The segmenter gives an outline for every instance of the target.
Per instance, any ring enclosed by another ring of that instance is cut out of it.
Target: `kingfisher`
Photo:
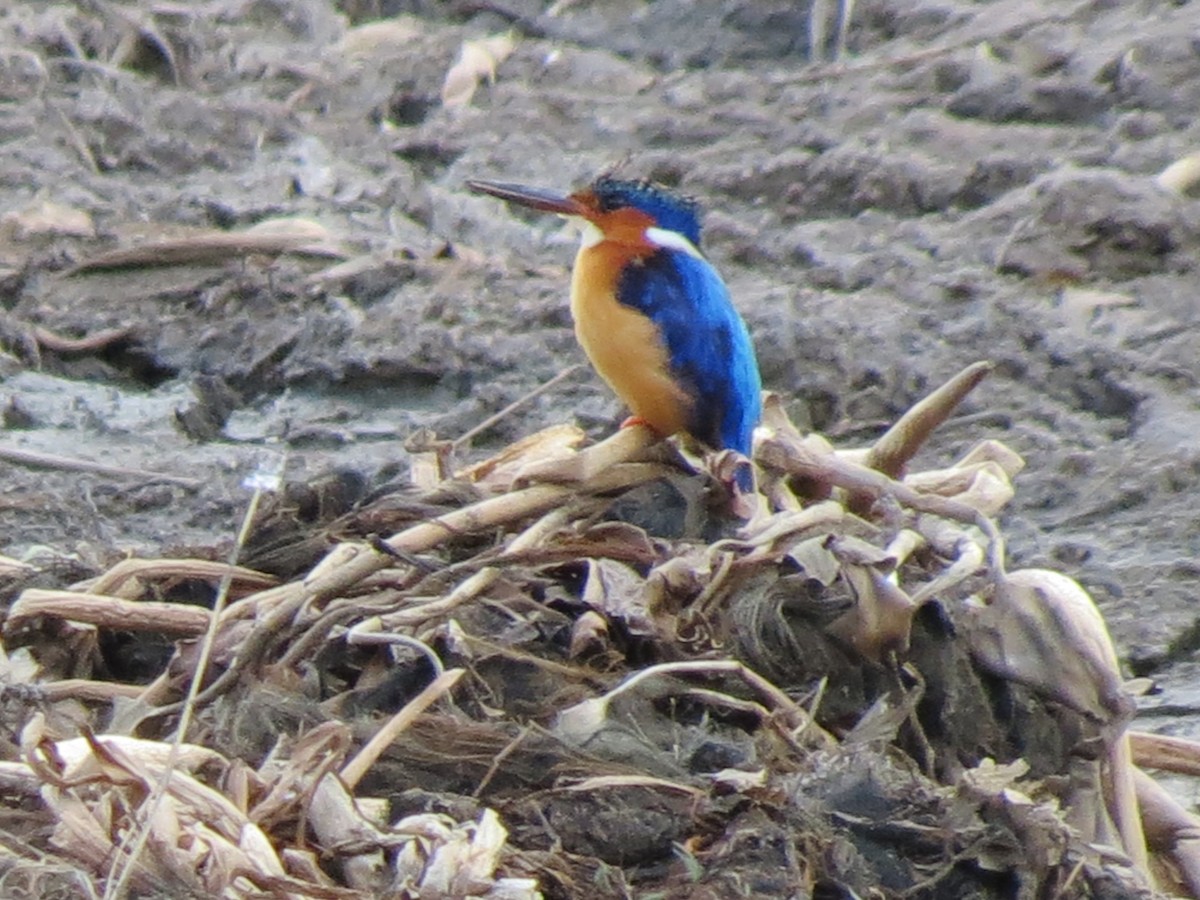
[[[644,424],[663,436],[684,432],[710,448],[750,455],[753,432],[761,416],[761,380],[752,341],[720,275],[701,252],[700,210],[695,201],[647,181],[618,179],[605,174],[583,189],[569,194],[517,184],[471,179],[466,184],[473,190],[540,211],[558,214],[579,226],[582,240],[573,266],[570,301],[576,336],[598,373],[633,413],[625,425]],[[742,490],[754,484],[748,465],[735,479]]]

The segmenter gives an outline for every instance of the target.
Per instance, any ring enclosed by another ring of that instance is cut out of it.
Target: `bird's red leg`
[[[620,429],[624,429],[639,426],[646,427],[657,434],[657,430],[645,419],[639,416],[633,415],[625,419],[620,425]]]

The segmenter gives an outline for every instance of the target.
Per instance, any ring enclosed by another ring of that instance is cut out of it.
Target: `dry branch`
[[[40,348],[65,355],[93,353],[125,340],[135,332],[131,326],[100,330],[82,338],[68,338],[57,334],[41,326],[33,326],[33,336]]]

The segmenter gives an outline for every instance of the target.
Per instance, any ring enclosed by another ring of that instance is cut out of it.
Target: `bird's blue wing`
[[[705,260],[676,248],[664,248],[626,267],[618,283],[617,300],[645,314],[656,324],[668,353],[671,374],[693,401],[688,431],[697,438],[716,449],[730,448],[749,455],[752,433],[761,415],[760,378],[755,354],[746,326],[731,303],[728,291],[716,270]]]

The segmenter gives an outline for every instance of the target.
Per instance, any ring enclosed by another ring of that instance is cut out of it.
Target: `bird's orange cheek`
[[[654,249],[654,245],[646,237],[646,230],[654,226],[654,220],[647,214],[633,208],[625,208],[603,213],[595,213],[588,217],[604,236],[605,241],[615,245],[647,251]]]

